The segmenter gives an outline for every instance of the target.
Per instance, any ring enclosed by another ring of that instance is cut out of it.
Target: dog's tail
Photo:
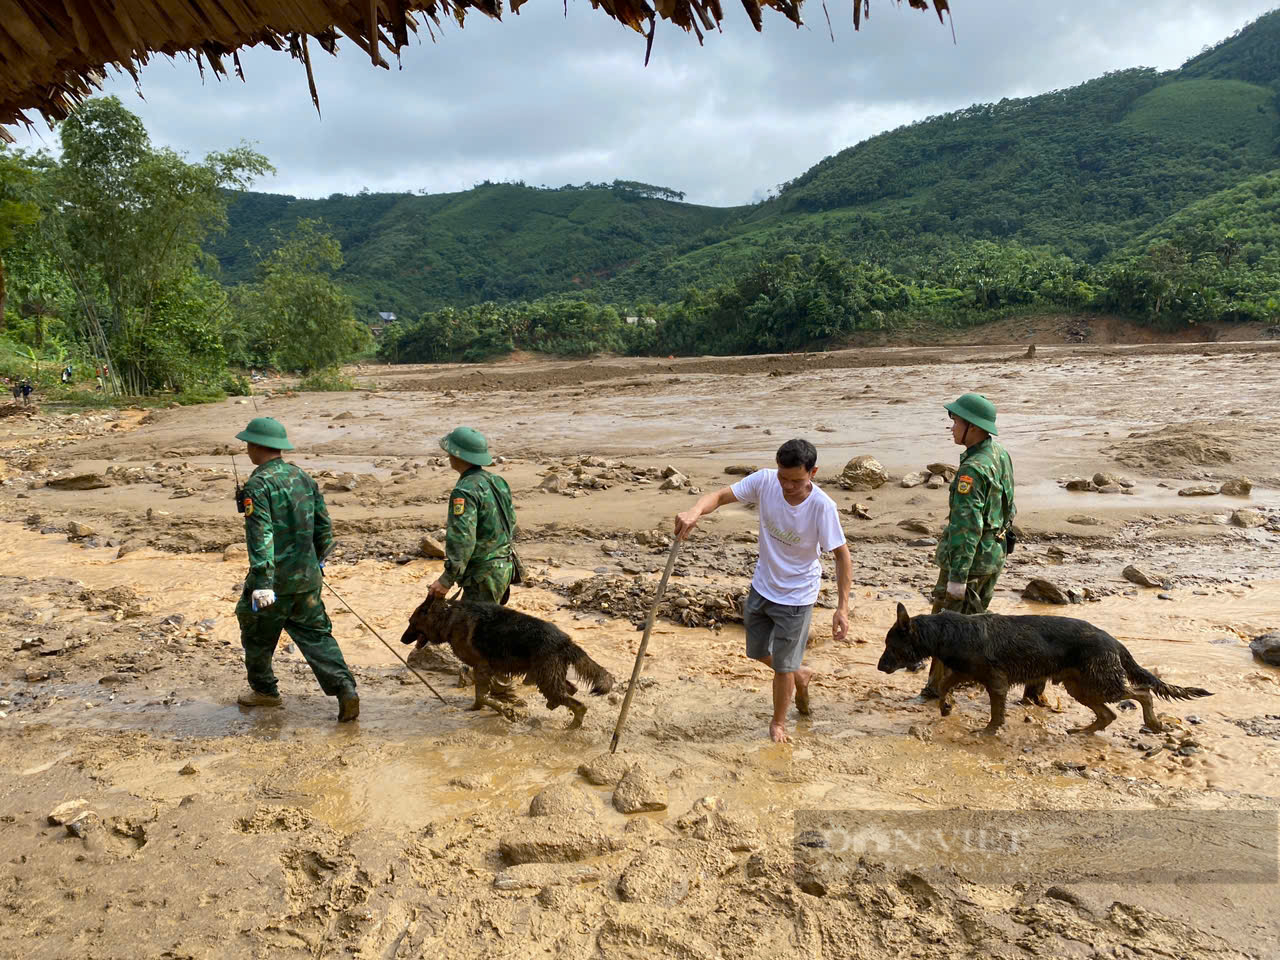
[[[615,681],[614,677],[604,668],[591,659],[587,653],[575,644],[571,654],[570,665],[580,679],[591,684],[590,692],[594,695],[602,695],[609,692],[613,688]]]
[[[1127,649],[1121,646],[1121,660],[1131,684],[1136,686],[1149,688],[1155,695],[1167,700],[1186,700],[1214,695],[1211,691],[1197,687],[1184,687],[1167,684],[1154,674],[1137,664]]]

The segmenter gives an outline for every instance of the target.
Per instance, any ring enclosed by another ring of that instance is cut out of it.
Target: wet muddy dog
[[[1106,728],[1118,716],[1106,704],[1131,699],[1140,703],[1145,726],[1155,732],[1163,730],[1153,707],[1153,695],[1169,700],[1210,696],[1212,692],[1196,687],[1180,687],[1167,684],[1137,663],[1124,645],[1106,632],[1080,619],[1049,616],[1006,616],[992,613],[968,616],[950,612],[910,618],[903,604],[897,605],[897,620],[888,633],[878,669],[887,674],[913,665],[930,656],[937,658],[948,668],[939,690],[940,713],[946,717],[952,710],[949,694],[958,684],[972,680],[986,687],[990,700],[991,718],[983,733],[994,734],[1004,724],[1006,697],[1010,684],[1023,683],[1030,685],[1047,680],[1061,683],[1073,698],[1091,709],[1097,715],[1095,721],[1070,733],[1092,733]]]
[[[568,729],[581,727],[587,707],[573,696],[578,688],[566,676],[571,668],[582,681],[590,684],[593,696],[608,693],[615,683],[613,676],[588,656],[566,633],[547,621],[492,603],[441,600],[429,597],[416,608],[401,639],[403,644],[415,643],[418,649],[429,643],[449,643],[455,655],[474,670],[475,689],[474,711],[488,706],[510,719],[512,711],[489,696],[490,678],[495,674],[523,675],[526,683],[535,685],[546,699],[549,710],[566,705],[575,716]]]

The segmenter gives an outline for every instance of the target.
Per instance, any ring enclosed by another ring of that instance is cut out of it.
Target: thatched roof
[[[0,137],[5,125],[29,122],[28,111],[36,111],[54,123],[99,86],[106,66],[115,66],[135,76],[152,54],[187,55],[219,75],[227,74],[226,58],[243,79],[236,50],[259,43],[289,53],[304,64],[314,100],[316,93],[310,66],[312,43],[333,54],[342,35],[354,42],[378,66],[388,66],[383,50],[395,57],[421,25],[432,35],[446,16],[462,26],[467,13],[473,10],[498,20],[503,12],[502,0],[0,0]],[[699,35],[718,28],[723,15],[720,0],[656,0],[656,8],[647,0],[591,0],[592,7],[651,38],[658,17]],[[799,25],[801,0],[740,0],[757,31],[761,28],[762,7],[771,7]],[[910,7],[927,10],[932,7],[941,19],[948,0],[907,0]],[[852,0],[855,29],[866,12],[870,0]],[[510,9],[515,13],[526,0],[510,0]]]

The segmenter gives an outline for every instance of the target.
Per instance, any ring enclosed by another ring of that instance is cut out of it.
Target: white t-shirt
[[[732,485],[731,489],[737,501],[759,504],[759,559],[751,585],[767,600],[784,605],[801,606],[814,603],[818,596],[821,577],[820,553],[834,551],[846,542],[835,502],[815,484],[802,504],[787,504],[775,469],[757,471]]]

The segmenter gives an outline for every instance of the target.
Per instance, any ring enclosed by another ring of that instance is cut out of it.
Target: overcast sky
[[[954,24],[885,0],[872,0],[870,20],[854,33],[849,0],[828,0],[836,41],[832,43],[820,4],[809,0],[803,29],[766,12],[764,33],[756,34],[735,0],[725,0],[725,30],[708,36],[704,46],[666,22],[660,23],[649,67],[643,65],[644,39],[578,0],[568,3],[534,0],[499,23],[471,14],[464,30],[449,22],[434,44],[424,30],[391,71],[376,69],[353,43],[345,40],[336,59],[311,46],[323,116],[311,107],[303,67],[286,54],[258,48],[241,53],[247,81],[202,79],[192,62],[158,59],[141,73],[141,96],[128,76],[113,76],[105,87],[143,118],[154,142],[196,156],[246,140],[267,155],[279,172],[256,188],[311,197],[358,190],[452,192],[486,179],[556,185],[622,178],[685,190],[690,201],[720,205],[749,203],[828,155],[888,128],[974,103],[1037,94],[1130,66],[1174,67],[1278,4],[1270,0],[954,0]],[[17,132],[20,146],[56,146],[56,137]]]

